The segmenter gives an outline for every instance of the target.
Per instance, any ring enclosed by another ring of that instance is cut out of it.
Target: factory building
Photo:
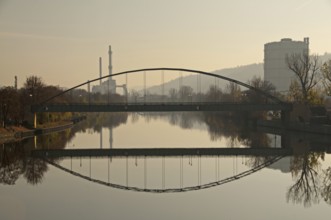
[[[274,42],[268,43],[264,45],[264,80],[271,82],[276,88],[276,91],[284,93],[288,92],[291,81],[296,79],[294,74],[288,67],[286,61],[286,57],[295,54],[300,54],[309,53],[309,38],[306,38],[302,41],[294,41],[289,38],[285,38],[278,42]]]
[[[116,81],[112,79],[112,77],[110,76],[107,80],[103,81],[100,79],[100,83],[99,85],[96,85],[92,87],[92,93],[97,93],[106,94],[110,93],[111,94],[115,94],[116,92]],[[109,52],[108,50],[109,58],[109,65],[108,67],[109,75],[113,75],[112,74],[112,53],[111,46],[109,46]],[[100,77],[101,79],[102,75],[102,59],[100,56],[99,61],[99,73]]]

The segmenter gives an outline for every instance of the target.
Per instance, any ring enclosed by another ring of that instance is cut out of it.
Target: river
[[[311,150],[312,141],[301,140],[295,143],[294,156],[260,156],[236,155],[232,156],[218,155],[207,156],[199,155],[166,156],[150,157],[140,156],[104,157],[89,157],[37,158],[31,157],[31,152],[35,150],[63,149],[172,148],[245,148],[256,147],[274,149],[284,148],[283,136],[257,131],[246,124],[232,123],[225,118],[220,119],[217,115],[191,114],[123,114],[97,114],[78,124],[70,130],[29,139],[22,142],[8,144],[1,146],[0,191],[0,219],[118,219],[260,219],[327,219],[331,208],[331,156],[324,150]]]

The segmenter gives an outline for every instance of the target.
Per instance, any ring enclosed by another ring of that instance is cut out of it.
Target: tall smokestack
[[[109,75],[113,74],[112,73],[112,54],[111,47],[109,44],[109,52],[108,50],[109,56],[109,66],[108,67],[109,71]],[[111,77],[110,78],[111,80]]]
[[[18,82],[17,77],[16,75],[15,78],[14,87],[17,91],[18,86],[17,85],[17,80]]]
[[[102,77],[102,59],[103,58],[99,57],[99,70],[100,78]],[[100,84],[101,86],[102,83],[102,79],[100,79]]]

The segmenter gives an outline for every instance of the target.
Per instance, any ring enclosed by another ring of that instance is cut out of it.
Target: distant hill
[[[250,80],[255,76],[259,76],[263,78],[263,63],[253,64],[218,70],[211,72],[213,73],[231,78],[245,83]],[[222,80],[218,80],[215,82],[215,77],[205,76],[201,76],[201,92],[205,92],[209,89],[210,85],[216,85],[223,89],[224,89],[229,82]],[[196,74],[182,77],[182,86],[188,86],[192,87],[197,92],[197,76]],[[180,77],[165,83],[164,86],[164,93],[168,95],[171,88],[179,89]],[[148,92],[154,94],[161,94],[162,88],[161,84],[156,86],[148,87]]]
[[[224,76],[246,83],[254,77],[254,76],[263,78],[264,76],[263,63],[259,63],[255,64],[252,64],[217,70],[212,72],[213,73]],[[205,92],[209,89],[210,85],[214,85],[215,84],[224,90],[228,82],[223,80],[219,80],[215,82],[215,78],[207,76],[201,76],[201,92]],[[188,86],[192,87],[194,91],[197,91],[197,75],[190,75],[182,78],[182,86]],[[164,86],[164,94],[169,94],[169,90],[172,88],[179,89],[179,85],[180,77],[165,83]],[[152,86],[147,89],[149,93],[156,94],[162,94],[162,88],[161,84],[156,86]],[[322,55],[321,54],[320,59],[322,63],[326,61],[331,59],[331,53],[326,53]]]

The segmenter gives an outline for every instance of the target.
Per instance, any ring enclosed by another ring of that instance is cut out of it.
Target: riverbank
[[[15,134],[19,132],[29,132],[33,131],[33,130],[26,128],[22,126],[9,126],[5,128],[0,128],[0,144],[3,143],[14,141],[15,141]]]
[[[86,115],[71,118],[71,121],[62,121],[44,124],[43,125],[39,125],[38,128],[34,129],[27,128],[22,126],[9,126],[5,128],[0,128],[0,144],[10,142],[21,140],[21,139],[35,136],[36,135],[41,135],[64,130],[70,128],[75,124],[81,121],[86,119]]]
[[[56,124],[45,125],[39,128],[35,129],[30,129],[20,126],[9,126],[6,128],[0,128],[0,144],[5,143],[17,141],[22,139],[32,137],[36,135],[48,134],[49,133],[56,132],[70,128],[74,125],[74,123],[70,121],[65,121],[67,122],[63,122]]]

